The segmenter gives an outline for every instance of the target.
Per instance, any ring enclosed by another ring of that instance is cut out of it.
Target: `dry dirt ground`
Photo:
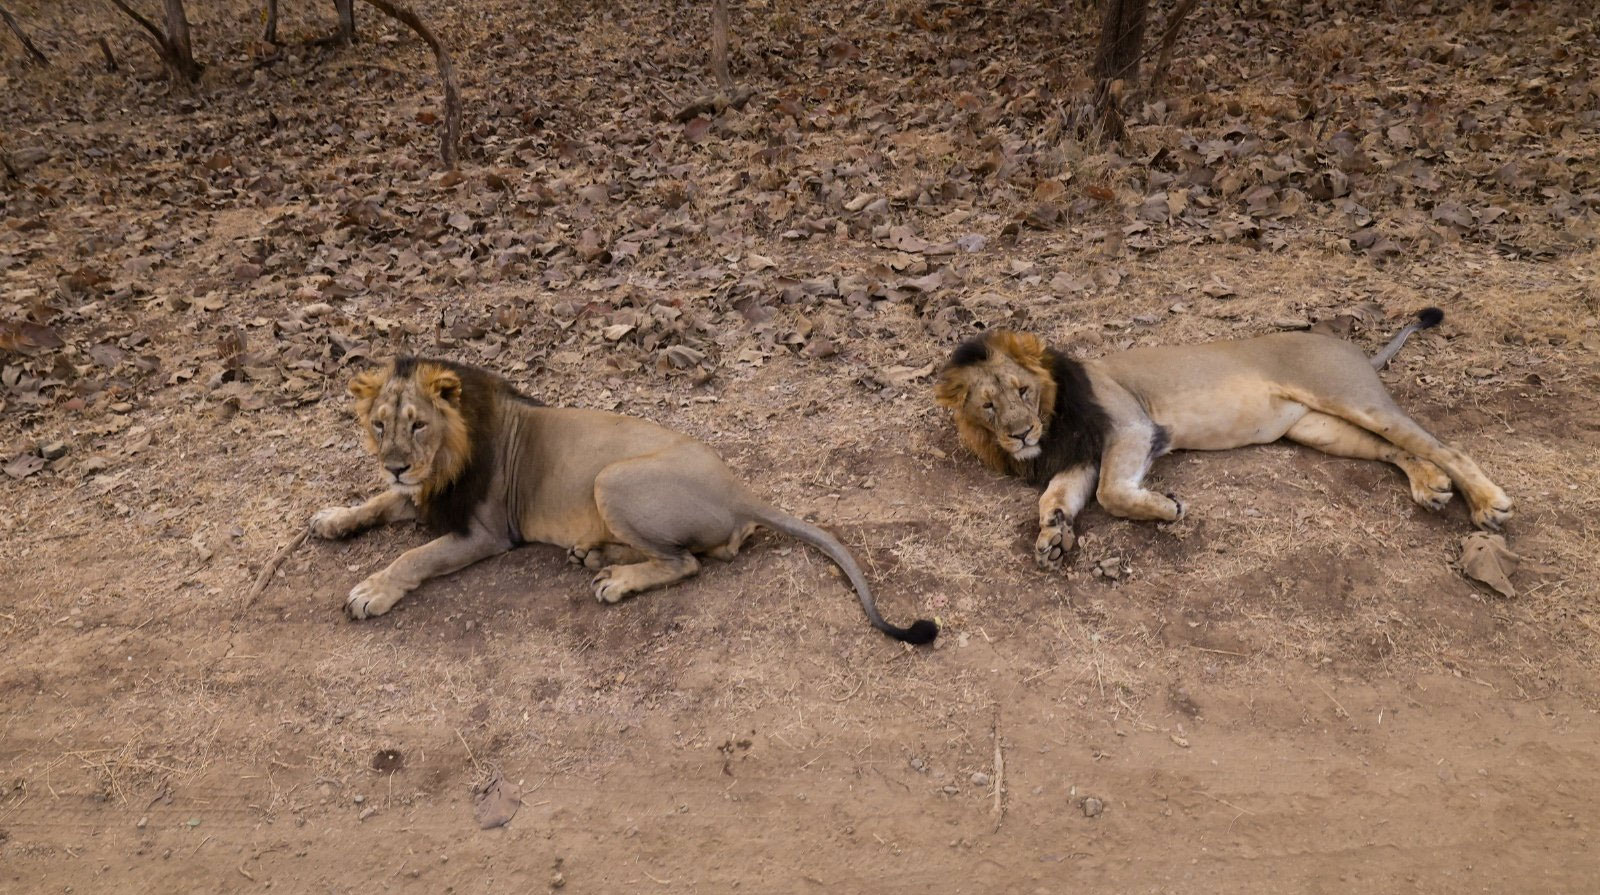
[[[17,173],[0,184],[0,891],[849,892],[1593,892],[1600,875],[1600,481],[1597,22],[1589,4],[1248,3],[1196,14],[1161,98],[1129,97],[1130,140],[1116,151],[1074,135],[1093,12],[1071,4],[736,2],[734,74],[755,93],[744,106],[676,116],[707,84],[701,4],[418,3],[455,49],[468,110],[460,174],[438,170],[435,83],[420,45],[364,8],[357,47],[310,46],[333,26],[331,9],[285,3],[282,51],[255,42],[256,12],[243,3],[190,3],[207,78],[192,96],[175,90],[109,6],[7,2],[53,62],[36,70],[3,43],[0,147]],[[435,352],[499,369],[542,400],[636,413],[706,438],[764,495],[835,530],[862,558],[891,620],[938,615],[945,628],[935,646],[913,650],[875,634],[825,559],[773,535],[684,585],[605,608],[556,548],[531,546],[422,587],[385,618],[353,624],[339,614],[344,592],[426,534],[407,526],[297,549],[253,605],[245,600],[258,571],[318,507],[363,498],[374,481],[342,396],[351,371],[400,350]],[[1000,323],[1032,329],[1079,353],[1260,333],[1354,311],[1368,350],[1427,303],[1448,312],[1383,374],[1405,408],[1472,455],[1519,502],[1509,541],[1526,559],[1508,599],[1465,579],[1454,565],[1469,524],[1459,499],[1438,515],[1412,505],[1396,470],[1281,445],[1160,460],[1152,477],[1189,503],[1188,519],[1165,527],[1085,513],[1082,546],[1065,575],[1033,567],[1034,493],[979,469],[928,396],[932,369],[960,337]],[[474,792],[497,778],[522,800],[509,824],[479,829]],[[109,35],[123,69],[103,73],[93,37]]]

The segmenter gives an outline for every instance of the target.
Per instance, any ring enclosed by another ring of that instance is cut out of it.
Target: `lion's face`
[[[466,427],[460,410],[461,380],[454,371],[428,363],[418,363],[401,370],[395,364],[356,376],[348,388],[357,401],[356,408],[366,446],[380,461],[385,481],[394,489],[414,495],[425,494],[453,479],[466,462],[469,447]]]
[[[1030,335],[997,331],[961,347],[941,374],[935,390],[938,403],[953,409],[963,438],[976,447],[978,443],[991,450],[996,449],[1020,462],[1037,458],[1055,393],[1055,384],[1047,370],[1044,345]]]

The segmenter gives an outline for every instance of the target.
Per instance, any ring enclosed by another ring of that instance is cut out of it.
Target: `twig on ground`
[[[273,556],[264,566],[246,599],[243,608],[248,609],[265,589],[273,576],[281,565],[294,550],[304,543],[311,531],[308,526]]]
[[[1340,714],[1348,720],[1353,717],[1332,694],[1330,691],[1323,687],[1319,682],[1315,684],[1333,704]]]
[[[118,65],[114,54],[106,37],[102,36],[98,38],[98,45],[104,58],[107,72],[114,72],[118,71]]]
[[[991,811],[994,824],[994,830],[998,831],[1003,821],[1004,811],[1003,799],[1004,785],[1004,762],[1002,749],[998,731],[998,708],[996,708],[992,729],[992,734],[994,749],[993,805]]]

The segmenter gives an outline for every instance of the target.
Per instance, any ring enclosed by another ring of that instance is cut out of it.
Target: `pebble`
[[[40,455],[46,460],[56,460],[67,454],[68,448],[65,443],[58,441],[52,441],[40,445]]]
[[[1101,800],[1093,797],[1084,798],[1082,809],[1085,816],[1091,818],[1099,816],[1103,810],[1103,804]]]
[[[565,886],[566,879],[563,873],[558,871],[552,874],[550,882],[550,887],[554,889],[559,889]]]
[[[913,757],[909,762],[911,767],[919,772],[924,770],[926,766],[924,761],[922,759]]]
[[[959,793],[959,788],[953,784],[951,785],[947,785],[943,787],[943,792],[952,795]]]
[[[369,806],[360,813],[358,817],[358,821],[364,821],[377,813],[377,807]]]
[[[974,772],[970,778],[973,785],[981,787],[988,786],[991,781],[990,776],[983,772]]]
[[[128,413],[133,409],[133,405],[128,402],[119,402],[109,405],[109,410],[115,413],[122,414]]]
[[[143,829],[148,825],[149,819],[148,814],[140,817],[136,823],[136,828]]]

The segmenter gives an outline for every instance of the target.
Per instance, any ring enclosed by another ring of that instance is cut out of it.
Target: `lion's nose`
[[[1030,426],[1022,430],[1011,433],[1011,437],[1020,442],[1025,442],[1031,433],[1031,426]]]
[[[385,467],[391,475],[398,479],[404,473],[409,469],[409,464],[386,464]]]

